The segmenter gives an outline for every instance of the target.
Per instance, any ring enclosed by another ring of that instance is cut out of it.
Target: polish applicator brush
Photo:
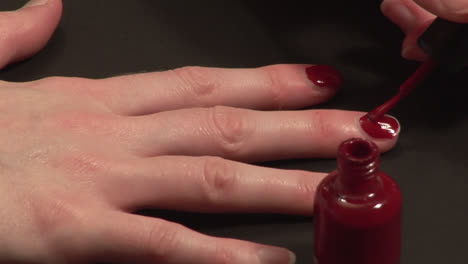
[[[468,65],[468,24],[462,24],[453,22],[440,18],[436,18],[432,24],[428,28],[421,36],[418,40],[418,45],[424,52],[430,56],[430,59],[424,63],[401,85],[398,93],[388,101],[367,114],[367,119],[372,122],[376,122],[390,110],[416,87],[420,85],[436,68],[445,74],[455,74],[460,72],[464,67]]]

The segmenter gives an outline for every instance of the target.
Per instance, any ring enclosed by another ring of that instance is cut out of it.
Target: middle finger
[[[329,110],[286,111],[270,112],[258,111],[218,106],[211,108],[205,108],[174,110],[147,116],[126,118],[128,127],[132,128],[130,144],[138,156],[180,155],[201,156],[205,155],[220,156],[231,160],[260,161],[290,158],[323,158],[335,156],[337,147],[342,141],[354,137],[370,138],[361,130],[358,119],[366,113],[349,111]],[[396,143],[396,138],[389,140],[374,140],[379,146],[382,152],[388,150]]]

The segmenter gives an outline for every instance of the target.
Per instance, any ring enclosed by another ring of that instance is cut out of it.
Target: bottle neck
[[[337,179],[340,189],[348,193],[358,194],[371,191],[377,177],[379,171],[380,161],[380,153],[377,146],[372,142],[362,139],[352,139],[343,143],[340,147],[338,153],[338,175]]]

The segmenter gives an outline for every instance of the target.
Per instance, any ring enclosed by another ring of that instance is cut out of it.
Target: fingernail
[[[336,90],[342,85],[343,81],[342,75],[334,68],[327,65],[315,65],[306,68],[306,72],[308,79],[312,81],[315,85],[319,87],[333,89],[331,90]]]
[[[377,139],[393,139],[399,135],[400,131],[400,124],[396,118],[392,116],[388,115],[382,116],[379,120],[373,121],[368,118],[368,115],[362,116],[359,121],[359,124],[361,128],[366,134],[372,138]]]
[[[31,0],[22,7],[30,7],[34,6],[43,5],[47,3],[49,1],[47,0]]]
[[[259,259],[261,264],[295,264],[296,260],[296,258],[295,254],[285,249],[276,247],[265,247],[261,249],[260,249],[257,254],[258,258]]]

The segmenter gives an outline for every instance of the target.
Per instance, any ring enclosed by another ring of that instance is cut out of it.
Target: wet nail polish
[[[343,81],[342,75],[334,68],[327,65],[314,65],[306,68],[306,73],[309,79],[316,85],[320,87],[324,87],[336,90],[342,85]]]
[[[371,137],[375,139],[393,139],[398,135],[400,127],[399,122],[394,118],[390,116],[386,115],[382,116],[378,120],[374,121],[369,118],[369,115],[364,115],[366,116],[361,117],[359,122],[362,129]]]
[[[370,136],[376,139],[391,139],[398,135],[398,132],[400,127],[396,119],[385,115],[388,112],[404,98],[416,87],[421,84],[434,69],[436,66],[436,61],[429,60],[420,66],[413,75],[412,75],[401,85],[398,93],[386,102],[368,113],[360,119],[361,128]]]
[[[341,144],[338,151],[338,169],[327,176],[318,187],[314,207],[314,232],[315,264],[400,264],[401,238],[401,213],[402,201],[400,189],[392,178],[379,170],[380,162],[380,154],[377,146],[373,142],[363,139],[356,138],[345,141]]]

